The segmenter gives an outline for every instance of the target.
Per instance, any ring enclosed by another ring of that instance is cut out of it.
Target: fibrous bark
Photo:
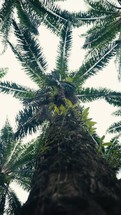
[[[39,156],[37,160],[36,169],[32,182],[32,186],[31,191],[29,197],[22,210],[22,215],[121,215],[121,187],[118,180],[116,178],[115,174],[111,168],[96,150],[96,145],[86,130],[80,118],[78,111],[71,110],[65,115],[56,116],[51,123],[49,128],[48,133],[43,151],[41,151]]]

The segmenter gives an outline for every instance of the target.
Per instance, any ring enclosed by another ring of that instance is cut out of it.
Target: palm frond
[[[14,53],[20,61],[25,70],[32,79],[33,79],[40,87],[42,83],[46,78],[45,71],[46,73],[47,64],[44,57],[41,49],[37,40],[32,36],[28,30],[21,29],[21,27],[18,27],[18,26],[14,20],[13,22],[13,23],[15,31],[16,38],[17,36],[18,43],[16,48],[9,42]]]
[[[121,109],[118,110],[112,113],[114,114],[111,115],[120,116],[121,116]]]
[[[103,28],[103,23],[104,25],[105,21],[108,21],[109,23],[109,19],[111,21],[112,19],[112,21],[116,19],[116,17],[120,16],[120,10],[115,9],[114,7],[110,7],[110,5],[106,5],[104,2],[106,1],[97,1],[96,2],[88,0],[85,0],[87,6],[89,6],[88,9],[89,10],[83,13],[81,12],[78,13],[78,19],[80,20],[80,24],[85,24],[89,25],[93,24],[92,27],[93,28],[97,27],[95,26],[100,26],[101,29],[101,25]],[[91,31],[90,29],[87,31]],[[101,3],[103,2],[103,4]]]
[[[6,119],[4,127],[1,129],[0,134],[0,138],[1,136],[0,140],[3,142],[5,142],[4,145],[5,143],[8,144],[8,140],[10,142],[13,136],[13,130],[8,120],[9,119]]]
[[[0,78],[3,78],[7,72],[7,68],[0,68]]]
[[[15,146],[15,142],[13,142],[13,131],[8,121],[7,119],[4,126],[1,130],[0,133],[0,161],[3,166],[8,158],[9,155],[10,157],[11,152],[14,148]]]
[[[109,127],[107,131],[110,133],[117,133],[121,132],[121,121],[114,123]]]
[[[25,73],[26,71],[28,75],[29,73],[29,77],[33,80],[39,85],[41,81],[42,83],[42,79],[36,74],[36,69],[34,72],[33,68],[31,68],[30,64],[29,66],[30,62],[29,61],[27,62],[23,57],[19,51],[18,53],[17,46],[15,48],[10,42],[9,40],[8,42],[13,52],[17,58],[21,63],[25,70]]]
[[[10,185],[11,182],[17,182],[22,188],[27,190],[28,191],[30,190],[30,186],[31,178],[33,173],[36,154],[37,153],[36,148],[36,141],[33,141],[29,142],[25,145],[20,142],[15,141],[13,131],[8,121],[8,119],[5,124],[5,125],[0,132],[0,168],[1,166],[0,173],[0,210],[1,214],[3,214],[3,210],[6,214],[13,215],[20,215],[21,204],[15,193],[11,190]],[[6,202],[7,204],[4,203]]]
[[[115,60],[117,68],[118,76],[118,80],[121,81],[121,45],[120,43],[116,53],[116,60]],[[121,41],[121,31],[119,34],[119,41]]]
[[[3,189],[4,180],[2,176],[2,174],[0,174],[0,214],[3,215],[5,211],[6,194],[7,192],[5,185]]]
[[[60,9],[60,7],[51,3],[52,4],[48,4],[48,1],[47,4],[44,5],[45,9],[49,12],[49,14],[54,16],[56,20],[57,18],[58,22],[61,21],[65,26],[67,23],[71,23],[69,24],[74,27],[79,27],[81,23],[80,20],[81,22],[81,17],[83,17],[83,13],[77,13],[71,12],[71,13],[66,10],[64,10]]]
[[[19,184],[20,187],[24,190],[28,192],[30,191],[31,187],[31,181],[34,170],[34,169],[30,172],[32,173],[31,178],[28,174],[28,176],[26,176],[21,173],[20,172],[20,176],[19,174],[17,175],[16,173],[16,177],[15,181],[18,185]],[[21,172],[21,169],[20,170]]]
[[[82,88],[78,90],[77,95],[78,93],[78,99],[79,97],[80,101],[84,102],[88,102],[93,101],[97,99],[104,99],[111,104],[115,105],[114,106],[118,105],[116,106],[121,106],[121,93],[119,92],[112,91],[104,88],[95,89],[93,88]]]
[[[11,158],[8,163],[8,167],[9,165],[10,167],[11,172],[14,171],[19,174],[19,169],[21,169],[22,170],[20,174],[23,174],[25,169],[26,167],[27,169],[28,164],[31,164],[32,167],[32,160],[34,160],[35,150],[35,143],[32,141],[25,145],[20,144],[22,143],[16,144],[16,148],[13,152],[11,156]],[[28,172],[27,171],[26,177],[28,177],[30,173],[31,175],[32,173],[32,171]],[[25,178],[25,175],[24,176]],[[16,179],[16,176],[15,177]]]
[[[121,104],[121,93],[119,92],[112,92],[112,95],[110,96],[105,97],[105,99],[108,103],[112,105],[113,104],[115,106],[119,106],[120,108]]]
[[[45,125],[41,128],[42,132],[42,133],[37,139],[30,142],[28,144],[22,145],[23,149],[23,153],[21,153],[17,160],[16,164],[15,164],[16,172],[15,181],[24,189],[29,191],[30,189],[31,180],[34,170],[35,165],[36,157],[40,151],[40,150],[43,146],[45,139],[45,129],[46,125]],[[19,160],[22,165],[20,167],[19,163]],[[17,166],[20,168],[16,168],[16,165],[17,163]],[[22,149],[21,150],[22,152]],[[14,166],[13,167],[14,169]]]
[[[94,49],[98,49],[98,52],[102,52],[102,51],[106,46],[108,47],[111,43],[113,44],[115,40],[120,41],[120,30],[121,30],[120,26],[121,18],[120,13],[121,7],[118,6],[117,2],[115,2],[115,3],[108,0],[95,1],[89,0],[85,0],[90,7],[89,11],[87,11],[91,14],[92,12],[92,17],[98,17],[102,12],[103,18],[103,19],[98,20],[98,18],[95,22],[93,26],[89,29],[85,35],[86,36],[86,40],[84,46],[82,47],[87,48],[89,48],[89,55]],[[120,43],[115,53],[116,57],[116,61],[118,73],[118,77],[120,81],[121,78],[121,71],[120,66],[121,62],[120,51]]]
[[[63,25],[66,21],[63,17],[59,16],[58,15],[56,11],[52,11],[55,9],[54,4],[50,10],[47,6],[47,2],[43,4],[39,1],[36,1],[36,2],[32,0],[30,1],[27,0],[27,2],[32,11],[34,10],[37,15],[40,19],[40,23],[44,23],[47,28],[51,30],[55,33],[60,33],[62,28],[63,28]],[[50,3],[49,4],[50,6]]]
[[[118,135],[114,137],[108,142],[106,142],[104,141],[105,137],[106,136],[102,136],[101,139],[96,133],[95,136],[97,143],[97,149],[98,151],[102,156],[109,164],[115,172],[119,171],[119,170],[121,166],[121,147]]]
[[[26,13],[27,7],[26,7],[27,5],[25,3],[17,0],[15,0],[15,6],[17,10],[18,17],[20,21],[21,24],[27,28],[29,28],[30,32],[36,35],[40,34],[39,33],[37,29],[38,25],[37,27],[37,24],[34,19],[35,19],[34,15],[31,13],[29,13],[29,17],[27,13],[28,11]]]
[[[121,6],[121,0],[118,0],[118,2]]]
[[[92,11],[92,12],[96,14],[94,15],[99,15],[100,13],[109,15],[109,14],[113,13],[117,13],[118,12],[120,8],[116,7],[115,6],[115,5],[110,3],[109,1],[105,0],[106,1],[102,0],[98,1],[89,0],[85,0],[86,3],[88,3],[86,4],[90,6],[90,10],[88,11]]]
[[[116,66],[118,74],[118,80],[121,81],[121,49],[119,49],[118,51],[117,49],[116,58]]]
[[[62,31],[60,43],[58,49],[58,54],[56,64],[56,69],[58,73],[59,74],[60,74],[62,80],[66,78],[67,74],[66,74],[68,70],[68,60],[70,52],[71,45],[72,41],[72,35],[71,37],[72,32],[70,27],[68,23],[63,29]]]
[[[119,32],[120,26],[120,17],[116,17],[112,18],[111,17],[109,18],[108,16],[108,19],[104,20],[103,23],[100,24],[100,22],[98,23],[93,27],[87,31],[85,44],[84,45],[83,47],[85,48],[89,48],[102,47],[102,49],[104,45],[109,44],[117,37],[117,33]]]
[[[7,215],[20,215],[21,205],[21,203],[14,191],[11,189],[10,188],[7,196],[8,200],[8,207],[5,212],[6,212]]]
[[[1,34],[5,35],[3,37],[3,43],[6,48],[8,38],[9,36],[9,34],[12,22],[14,5],[14,1],[12,0],[5,0],[2,5],[2,7],[0,11],[0,18],[2,22],[1,25],[0,30]]]
[[[86,12],[79,12],[77,17],[78,17],[79,22],[80,22],[79,26],[86,25],[88,26],[91,25],[94,27],[98,25],[99,23],[101,27],[102,25],[103,27],[103,24],[105,20],[110,20],[108,19],[114,20],[116,18],[116,14],[118,17],[117,13],[108,14],[106,17],[106,14],[103,12],[99,11],[99,13],[98,13],[93,10],[89,10]],[[90,30],[89,28],[88,32]]]
[[[45,24],[47,27],[49,29],[55,33],[60,34],[61,32],[61,31],[66,23],[69,22],[74,26],[79,26],[80,24],[79,16],[78,13],[69,13],[69,12],[65,10],[61,10],[57,5],[54,5],[52,1],[46,1],[42,2],[30,0],[31,1],[27,1],[31,8],[31,9],[35,11],[36,13],[40,18],[40,22]]]
[[[33,141],[29,142],[28,144],[24,145],[20,142],[15,141],[14,138],[14,134],[10,125],[8,121],[6,121],[5,125],[2,129],[0,135],[0,160],[2,171],[7,175],[5,176],[9,178],[9,181],[15,180],[17,176],[18,177],[21,178],[20,176],[21,174],[25,177],[29,178],[30,181],[30,175],[32,175],[32,168],[35,152],[35,145]]]
[[[7,94],[11,94],[16,98],[18,98],[22,100],[26,98],[26,99],[33,98],[35,95],[36,93],[37,92],[29,88],[21,86],[15,83],[5,82],[0,82],[0,92],[6,93]]]
[[[113,1],[112,4],[109,0],[105,0],[107,1],[105,2],[113,8],[120,10],[121,8],[121,7],[117,5],[117,2],[114,3]]]
[[[9,177],[11,180],[12,182],[13,180],[15,181],[24,189],[28,190],[30,189],[30,185],[32,174],[33,174],[35,158],[35,143],[31,141],[31,142],[27,143],[29,144],[23,145],[20,143],[18,144],[17,142],[16,144],[13,151],[12,152],[9,159],[8,158],[8,162],[6,162],[4,166],[6,166],[8,170]]]
[[[104,157],[107,161],[112,167],[115,171],[119,171],[119,170],[121,166],[121,147],[119,142],[117,138],[112,138],[114,139],[111,139],[109,146],[105,147],[105,153],[103,155]]]
[[[54,2],[64,1],[66,0],[42,0],[41,2],[44,4],[49,3],[53,3],[51,2],[55,3]]]
[[[39,126],[48,118],[47,111],[45,107],[35,108],[34,109],[30,106],[28,107],[23,109],[23,111],[20,111],[16,119],[18,126],[17,132],[15,134],[15,138],[22,137],[23,137],[27,134],[29,133],[30,135],[32,132],[36,132]]]
[[[80,88],[79,90],[78,88],[77,95],[81,102],[88,102],[93,101],[97,99],[103,98],[109,94],[109,92],[105,89],[103,89],[99,88],[101,89],[87,88]]]
[[[114,56],[119,45],[119,42],[117,41],[105,47],[103,47],[103,49],[100,53],[98,49],[95,49],[87,56],[85,61],[80,68],[75,74],[73,72],[73,81],[77,86],[85,82],[87,78],[91,77],[92,76],[105,67],[108,63],[110,59]]]

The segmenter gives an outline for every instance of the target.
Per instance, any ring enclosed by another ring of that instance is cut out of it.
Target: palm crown
[[[68,62],[69,54],[71,50],[72,38],[72,28],[70,22],[66,24],[61,33],[61,37],[60,42],[58,49],[58,53],[56,61],[56,67],[54,71],[50,71],[50,73],[46,73],[47,67],[47,63],[37,40],[27,29],[24,29],[20,26],[13,20],[13,25],[18,42],[16,46],[15,46],[9,42],[12,49],[18,59],[21,63],[27,73],[30,77],[38,86],[40,90],[35,90],[22,86],[15,84],[17,83],[1,82],[0,84],[0,88],[2,92],[7,93],[12,93],[14,97],[19,98],[24,103],[24,108],[17,117],[18,127],[17,135],[24,136],[28,132],[36,131],[37,127],[43,123],[43,122],[51,120],[51,117],[56,113],[60,113],[64,111],[64,109],[71,105],[77,105],[78,99],[82,102],[92,101],[96,99],[103,98],[111,104],[121,106],[121,93],[108,90],[103,88],[99,89],[89,88],[83,88],[82,85],[89,77],[93,75],[99,70],[102,63],[102,58],[97,63],[95,58],[88,58],[77,71],[68,72]],[[106,60],[105,64],[108,62]]]

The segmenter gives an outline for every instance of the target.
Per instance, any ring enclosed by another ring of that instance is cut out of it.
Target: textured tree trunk
[[[109,166],[103,159],[97,151],[95,144],[88,133],[85,129],[80,119],[79,113],[72,110],[65,116],[58,116],[54,118],[51,124],[49,129],[48,136],[45,143],[45,149],[41,152],[39,157],[37,161],[36,170],[32,182],[32,186],[30,194],[28,199],[22,209],[22,215],[121,215],[121,187],[118,180],[116,179],[115,174]]]

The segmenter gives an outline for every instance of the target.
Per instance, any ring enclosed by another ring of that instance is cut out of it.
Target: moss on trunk
[[[78,111],[71,110],[64,116],[56,116],[51,123],[49,128],[48,133],[43,151],[41,151],[39,156],[37,160],[36,169],[32,182],[32,186],[31,191],[29,197],[22,210],[22,215],[94,215],[121,215],[121,187],[118,180],[116,179],[115,174],[110,167],[97,151],[95,144],[88,133],[85,129],[81,120]]]

